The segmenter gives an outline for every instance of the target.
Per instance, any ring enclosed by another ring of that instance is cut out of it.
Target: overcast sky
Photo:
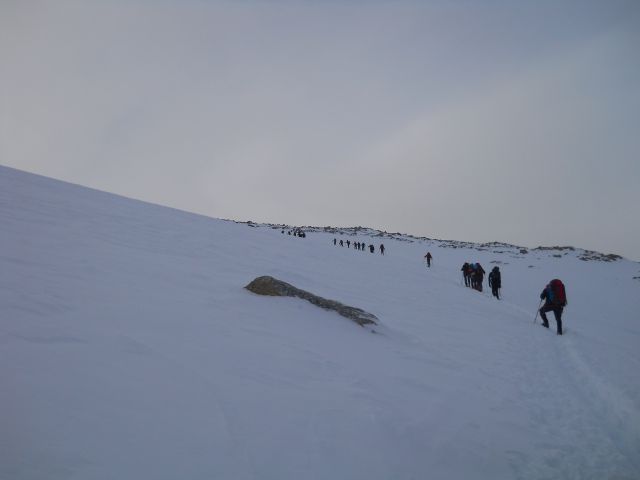
[[[64,0],[46,1],[0,0],[0,164],[218,218],[304,225],[365,226],[438,238],[478,241],[503,241],[531,247],[539,245],[569,245],[640,258],[640,1],[348,1]]]

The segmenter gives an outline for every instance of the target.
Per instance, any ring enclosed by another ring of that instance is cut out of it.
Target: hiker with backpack
[[[483,278],[485,273],[486,273],[479,263],[475,263],[473,270],[472,279],[472,283],[477,291],[482,292],[483,286]]]
[[[471,267],[469,263],[465,262],[462,267],[461,270],[463,275],[464,281],[466,287],[470,287],[471,285]]]
[[[426,252],[428,253],[423,257],[426,258],[427,263],[427,267],[429,267],[430,269],[432,256],[430,252]]]
[[[477,268],[475,263],[470,263],[469,266],[469,273],[470,287],[473,289],[477,289],[476,284],[476,276],[475,272]]]
[[[560,279],[553,279],[544,289],[540,295],[540,300],[545,300],[545,304],[539,309],[539,311],[544,327],[549,328],[548,318],[547,320],[546,312],[553,311],[556,320],[557,328],[557,335],[563,335],[561,316],[562,318],[563,309],[567,304],[566,291],[564,285]]]
[[[501,287],[501,274],[498,266],[494,266],[488,277],[488,281],[489,285],[492,290],[492,295],[496,297],[499,301],[499,290]]]

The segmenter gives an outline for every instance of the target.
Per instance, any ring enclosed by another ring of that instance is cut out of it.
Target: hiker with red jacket
[[[554,279],[547,285],[540,295],[541,300],[545,300],[545,304],[538,310],[543,321],[542,325],[547,328],[549,328],[548,320],[546,316],[546,312],[553,311],[557,325],[557,335],[563,335],[561,316],[562,316],[563,308],[567,305],[566,292],[563,283],[558,279]]]

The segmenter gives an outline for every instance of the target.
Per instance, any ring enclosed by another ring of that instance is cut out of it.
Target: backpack
[[[548,296],[550,303],[562,306],[564,307],[567,304],[565,288],[561,280],[557,279],[553,279],[549,284],[548,291]]]

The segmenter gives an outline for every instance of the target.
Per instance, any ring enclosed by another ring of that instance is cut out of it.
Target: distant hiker
[[[280,232],[283,234],[286,232],[283,230]]]
[[[333,241],[334,246],[336,246],[337,242],[336,238],[334,238]]]
[[[501,287],[501,274],[498,266],[494,266],[488,277],[488,283],[492,290],[492,295],[496,297],[499,301],[499,290]]]
[[[356,242],[355,245],[356,250],[360,250],[360,242]]]
[[[430,268],[432,256],[430,252],[426,252],[428,253],[423,257],[426,258],[427,264],[428,267]]]
[[[340,246],[343,247],[344,245],[344,243],[342,239],[339,241]]]
[[[471,285],[471,267],[469,263],[465,262],[462,267],[461,270],[463,275],[464,281],[466,287],[470,287]]]
[[[370,253],[374,253],[375,249],[374,245],[370,244],[369,247]]]
[[[380,244],[380,252],[383,256],[384,255],[385,249],[384,245],[382,244]]]
[[[566,291],[564,286],[560,279],[554,279],[547,285],[540,295],[541,300],[545,300],[545,304],[539,309],[543,327],[549,328],[548,318],[547,320],[546,312],[553,311],[557,326],[557,335],[563,335],[561,316],[562,318],[563,309],[567,304]]]
[[[350,248],[350,242],[351,244],[350,240],[347,240],[346,243],[347,243],[347,247]]]
[[[476,263],[473,272],[472,277],[472,281],[475,286],[474,288],[480,292],[482,292],[483,286],[483,278],[485,273],[486,273],[479,263]]]

